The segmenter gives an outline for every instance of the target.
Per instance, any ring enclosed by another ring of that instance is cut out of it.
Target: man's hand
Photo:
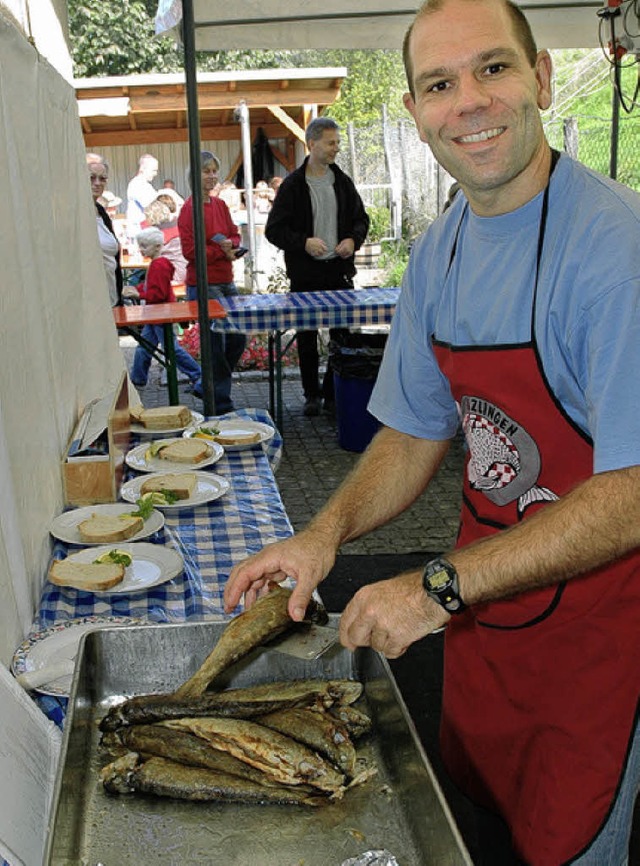
[[[351,238],[345,238],[336,246],[335,251],[337,255],[341,258],[345,259],[351,257],[354,253],[355,246],[354,245],[354,240]]]
[[[394,578],[366,586],[358,591],[345,609],[340,621],[340,641],[347,649],[354,650],[360,646],[368,646],[390,658],[396,658],[402,655],[411,644],[445,625],[451,617],[447,612],[427,596],[422,585],[422,576],[419,571],[403,573]]]
[[[281,582],[288,576],[296,582],[289,604],[289,612],[293,620],[302,621],[313,591],[330,570],[335,561],[335,553],[324,536],[306,530],[291,538],[266,546],[263,550],[240,563],[233,568],[224,591],[225,612],[231,613],[244,594],[246,608],[250,607],[270,581]]]
[[[307,254],[315,258],[319,257],[327,253],[328,249],[324,241],[320,238],[314,237],[309,237],[305,243],[305,250]]]

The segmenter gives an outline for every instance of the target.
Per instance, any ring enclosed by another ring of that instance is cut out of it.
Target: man
[[[354,255],[365,240],[370,220],[352,181],[334,162],[340,149],[339,127],[331,118],[320,117],[313,120],[306,129],[305,138],[309,152],[302,165],[288,176],[281,185],[269,214],[264,233],[270,242],[284,251],[285,263],[292,293],[352,288],[355,271]],[[298,355],[305,401],[304,414],[308,416],[319,415],[321,399],[318,377],[319,360],[316,330],[297,331]],[[323,382],[322,393],[327,411],[333,411],[333,374],[328,370]],[[332,338],[338,336],[339,328],[329,332]]]
[[[422,138],[461,187],[449,209],[414,246],[384,359],[369,408],[385,425],[343,486],[303,532],[234,568],[224,597],[230,611],[244,593],[249,604],[269,580],[291,576],[297,583],[289,605],[293,618],[299,620],[313,590],[328,572],[341,544],[393,518],[421,494],[439,466],[461,420],[469,448],[460,533],[456,550],[418,570],[358,591],[341,618],[340,635],[345,647],[368,646],[396,658],[413,642],[446,625],[441,752],[451,776],[475,804],[501,816],[508,824],[515,855],[500,860],[490,841],[483,845],[483,863],[524,862],[533,866],[626,864],[633,805],[640,783],[640,746],[636,725],[640,631],[640,390],[630,373],[640,365],[640,200],[635,193],[550,150],[538,113],[551,103],[551,62],[547,51],[538,52],[523,14],[507,0],[430,0],[420,9],[404,43],[410,92],[404,97]]]
[[[158,172],[158,160],[150,154],[145,154],[139,158],[138,174],[129,182],[127,189],[127,228],[130,238],[134,239],[139,232],[144,221],[144,209],[157,197],[157,192],[152,183]]]

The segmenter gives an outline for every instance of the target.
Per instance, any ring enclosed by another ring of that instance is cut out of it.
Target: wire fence
[[[453,179],[438,165],[427,146],[421,142],[412,121],[408,119],[389,122],[384,112],[380,120],[366,127],[356,128],[349,124],[347,131],[348,146],[344,146],[338,158],[339,165],[354,179],[372,220],[370,240],[412,238],[424,230],[441,212]],[[612,120],[586,116],[555,118],[545,124],[546,135],[552,147],[567,153],[603,175],[610,176],[613,161],[617,179],[640,192],[640,140],[637,117],[631,115],[620,118],[617,134],[612,132]]]

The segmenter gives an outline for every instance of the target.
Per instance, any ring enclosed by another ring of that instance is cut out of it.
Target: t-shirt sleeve
[[[640,387],[636,373],[640,366],[640,280],[630,280],[605,292],[582,313],[569,339],[569,350],[576,361],[572,368],[579,370],[583,381],[577,383],[584,394],[589,432],[593,440],[594,454],[594,472],[611,471],[640,464]]]
[[[409,265],[390,331],[381,366],[368,408],[384,425],[416,437],[440,441],[454,437],[459,425],[459,414],[448,382],[439,369],[432,348],[427,319],[422,309],[419,315],[415,303],[413,267]]]

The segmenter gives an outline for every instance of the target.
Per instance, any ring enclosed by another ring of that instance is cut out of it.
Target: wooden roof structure
[[[315,113],[319,114],[338,97],[348,70],[341,68],[279,69],[205,73],[198,74],[198,102],[201,140],[241,140],[241,130],[236,111],[243,100],[249,109],[252,134],[261,126],[269,139],[285,139],[288,153],[273,153],[290,171],[293,167],[295,140],[304,142],[304,130]],[[185,77],[183,73],[86,79],[77,79],[74,83],[85,144],[89,149],[98,150],[103,146],[153,144],[188,141],[188,133]]]

